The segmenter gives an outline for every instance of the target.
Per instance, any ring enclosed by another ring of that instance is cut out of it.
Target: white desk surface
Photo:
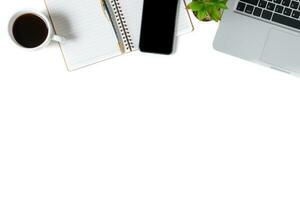
[[[300,79],[292,76],[216,52],[212,48],[212,43],[217,27],[216,23],[199,23],[195,20],[195,32],[180,38],[176,54],[171,56],[148,55],[137,52],[120,57],[71,73],[66,71],[58,45],[36,52],[27,52],[16,48],[8,38],[7,29],[8,18],[16,11],[26,7],[40,9],[44,8],[42,0],[11,0],[2,2],[0,17],[0,47],[2,55],[0,61],[0,200],[83,200],[114,200],[127,199],[134,200],[149,199],[164,200],[168,199],[211,200],[229,199],[234,200],[299,199],[300,159],[300,128],[299,124],[300,102]]]

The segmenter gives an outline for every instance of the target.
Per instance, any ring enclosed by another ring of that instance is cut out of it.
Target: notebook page
[[[139,46],[140,31],[142,18],[143,6],[143,0],[119,0],[119,4],[120,3],[131,35],[135,46]],[[184,0],[180,0],[179,3],[177,25],[176,30],[177,28],[177,35],[181,35],[185,33],[192,32],[193,28],[188,12],[187,12]],[[158,3],[158,7],[159,5],[159,1],[157,1]],[[153,11],[153,14],[155,14],[155,11]]]
[[[122,53],[119,46],[117,37],[111,23],[103,11],[101,1],[97,0],[45,0],[49,13],[57,34],[66,38],[66,40],[60,45],[68,68],[70,71],[107,59],[121,54]]]

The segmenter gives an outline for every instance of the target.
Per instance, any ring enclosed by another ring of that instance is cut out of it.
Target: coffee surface
[[[46,40],[48,35],[48,31],[49,31],[47,26],[43,19],[33,14],[24,14],[16,19],[13,26],[13,35],[16,41],[22,46],[28,48],[34,48],[39,46]]]

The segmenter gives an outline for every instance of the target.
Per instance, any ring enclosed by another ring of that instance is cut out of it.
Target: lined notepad
[[[101,0],[45,0],[46,5],[55,30],[58,35],[63,36],[66,40],[60,45],[68,70],[72,71],[95,63],[110,58],[132,51],[137,49],[139,41],[143,4],[143,0],[105,0],[108,6],[110,15],[104,11],[106,10]],[[177,28],[178,35],[192,31],[193,27],[186,9],[184,1],[180,1]]]

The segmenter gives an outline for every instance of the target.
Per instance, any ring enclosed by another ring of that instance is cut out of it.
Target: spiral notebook
[[[143,0],[45,0],[48,12],[55,30],[58,35],[62,36],[66,39],[60,46],[66,64],[69,71],[71,71],[126,53],[137,50],[139,39],[143,6]],[[180,1],[177,28],[177,35],[179,35],[190,32],[194,29],[188,13],[186,9],[185,2],[182,0]]]

